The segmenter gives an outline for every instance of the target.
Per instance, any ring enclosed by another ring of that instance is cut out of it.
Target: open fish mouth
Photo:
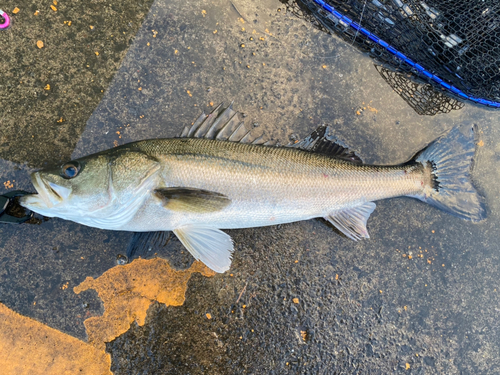
[[[42,179],[39,173],[40,172],[36,172],[31,175],[31,177],[32,183],[36,190],[39,196],[47,208],[51,208],[54,204],[53,205],[51,198],[50,200],[49,192],[45,183]]]
[[[38,199],[35,199],[36,196],[32,196],[33,199],[30,199],[32,205],[38,203],[37,205],[44,208],[51,208],[56,205],[61,203],[64,199],[68,197],[71,192],[71,190],[56,184],[49,181],[44,180],[41,176],[39,172],[36,172],[31,175],[32,183],[36,190],[38,194]]]

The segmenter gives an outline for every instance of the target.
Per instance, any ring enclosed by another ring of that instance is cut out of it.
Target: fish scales
[[[333,211],[358,205],[363,202],[405,195],[419,194],[424,188],[424,168],[417,166],[380,166],[360,165],[322,155],[296,149],[260,146],[203,139],[162,139],[138,142],[136,148],[159,160],[162,165],[161,175],[164,186],[184,186],[219,192],[229,197],[232,203],[221,212],[201,214],[182,214],[169,216],[168,220],[180,225],[189,222],[217,221],[217,225],[224,229],[271,225],[324,216]],[[157,210],[141,210],[140,215],[152,216],[158,214]],[[129,225],[142,227],[140,222],[143,218],[137,216]],[[241,220],[243,211],[248,218]],[[161,221],[161,216],[156,216],[156,222]],[[156,202],[150,201],[154,207]]]

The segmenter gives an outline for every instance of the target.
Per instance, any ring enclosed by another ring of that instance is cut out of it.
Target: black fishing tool
[[[16,190],[0,196],[0,223],[13,224],[21,224],[27,221],[33,217],[33,212],[25,209],[21,207],[18,203],[16,198],[19,197],[30,194],[33,194],[28,192],[20,190]],[[22,216],[17,216],[22,214]]]

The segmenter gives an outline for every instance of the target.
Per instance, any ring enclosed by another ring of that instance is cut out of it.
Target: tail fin
[[[416,155],[411,161],[422,164],[425,168],[430,169],[432,186],[422,194],[414,197],[441,209],[453,215],[475,222],[485,219],[486,215],[483,199],[473,185],[470,173],[472,169],[476,148],[476,142],[477,126],[475,125],[463,133],[460,128],[455,127],[447,134],[435,140]]]

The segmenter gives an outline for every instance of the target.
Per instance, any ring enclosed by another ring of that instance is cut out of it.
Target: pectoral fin
[[[156,251],[160,250],[166,246],[170,239],[171,233],[169,232],[158,231],[156,232],[138,232],[134,233],[128,245],[126,254],[129,259],[133,257],[139,256],[143,256],[143,257],[149,253],[153,253]]]
[[[229,204],[232,201],[224,195],[219,193],[200,189],[172,187],[173,188],[165,188],[155,189],[154,194],[161,200],[164,207],[170,210],[176,211],[202,213],[213,212],[221,210]]]
[[[334,212],[325,218],[339,230],[348,237],[356,241],[365,238],[370,238],[366,226],[367,220],[376,207],[375,203],[371,202],[367,202],[359,206],[339,211]]]
[[[182,227],[178,228],[173,231],[179,239],[192,255],[196,259],[201,261],[207,266],[216,272],[221,273],[227,271],[230,267],[232,258],[232,254],[234,250],[231,237],[219,229],[203,226],[186,225]]]

